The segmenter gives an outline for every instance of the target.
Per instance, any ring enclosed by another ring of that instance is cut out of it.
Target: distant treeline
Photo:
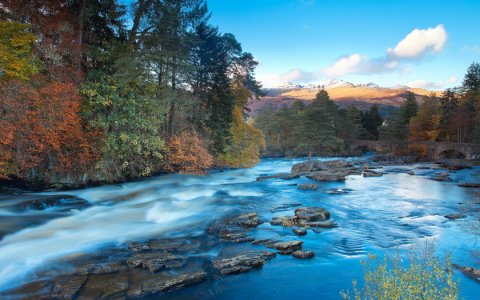
[[[474,62],[468,69],[461,87],[444,91],[442,95],[435,95],[425,96],[418,104],[414,93],[407,93],[404,104],[384,118],[380,115],[378,105],[373,105],[368,111],[361,111],[353,106],[341,107],[331,100],[325,90],[320,90],[311,105],[306,105],[301,101],[297,101],[290,107],[283,107],[277,110],[273,109],[266,109],[259,113],[256,119],[255,126],[264,132],[267,147],[263,154],[267,156],[339,155],[348,154],[346,150],[349,142],[357,140],[386,140],[402,142],[420,142],[429,141],[467,143],[480,143],[480,65]],[[424,155],[425,149],[411,148],[415,154]]]
[[[0,178],[53,183],[63,182],[73,184],[120,181],[161,172],[201,173],[213,166],[249,167],[259,161],[259,149],[264,143],[261,132],[245,122],[244,107],[249,97],[261,94],[260,86],[253,76],[257,63],[250,53],[243,52],[241,45],[232,34],[222,34],[217,27],[209,24],[209,13],[204,0],[138,0],[127,6],[116,0],[5,0],[0,7]]]

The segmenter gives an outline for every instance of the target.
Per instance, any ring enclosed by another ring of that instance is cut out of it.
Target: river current
[[[440,256],[451,255],[454,263],[479,267],[479,257],[474,254],[480,250],[479,210],[480,197],[475,190],[458,187],[457,182],[480,182],[480,168],[451,172],[452,182],[438,182],[430,179],[438,171],[432,163],[403,166],[384,166],[382,177],[367,178],[360,176],[349,176],[345,182],[320,183],[317,191],[298,190],[296,184],[313,182],[305,177],[292,180],[275,179],[256,181],[257,176],[288,172],[299,159],[263,159],[259,165],[250,169],[214,171],[207,176],[169,175],[155,177],[136,182],[71,191],[34,194],[0,195],[0,290],[8,299],[10,290],[24,284],[60,273],[69,268],[69,259],[121,246],[131,241],[140,241],[155,238],[188,238],[205,236],[207,227],[214,221],[243,212],[257,212],[265,222],[251,232],[256,239],[269,238],[304,241],[303,248],[317,253],[313,259],[303,260],[281,255],[266,263],[262,269],[238,275],[222,276],[188,288],[161,296],[176,299],[194,298],[199,299],[339,299],[340,290],[351,288],[352,279],[362,279],[360,260],[370,253],[382,254],[404,251],[422,243],[427,239],[435,244],[436,253]],[[316,233],[311,231],[304,237],[296,237],[290,229],[268,224],[274,216],[293,215],[293,205],[325,207],[339,226]],[[87,201],[81,205],[74,203],[70,206],[54,206],[39,210],[18,208],[20,203],[33,197],[58,194],[74,196]],[[213,246],[199,254],[213,259],[221,254],[254,248],[250,243],[242,244],[225,243]],[[480,284],[456,272],[460,282],[461,296],[465,299],[480,299]],[[453,213],[466,213],[467,219],[449,220],[443,216]],[[343,194],[331,194],[331,189],[342,189],[350,192]],[[414,171],[416,175],[408,175],[407,171]],[[285,209],[275,209],[287,205]]]

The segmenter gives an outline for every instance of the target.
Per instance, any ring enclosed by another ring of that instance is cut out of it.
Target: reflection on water
[[[317,252],[314,260],[304,261],[281,256],[270,262],[260,271],[232,277],[225,277],[210,285],[178,293],[179,297],[220,298],[246,299],[304,297],[321,296],[325,298],[338,298],[338,290],[350,287],[351,279],[360,275],[359,259],[370,252],[391,251],[409,247],[425,237],[436,239],[439,253],[451,252],[456,263],[468,265],[475,264],[470,252],[478,250],[477,231],[464,229],[463,225],[478,223],[478,195],[450,183],[443,183],[430,180],[433,170],[415,170],[418,176],[392,172],[381,177],[369,178],[351,175],[345,183],[322,183],[316,192],[298,190],[294,184],[310,182],[306,177],[289,181],[279,180],[255,181],[257,176],[291,171],[291,165],[299,160],[285,159],[267,159],[253,169],[215,172],[207,176],[168,175],[131,183],[85,189],[66,193],[86,200],[91,204],[62,210],[54,206],[41,211],[20,210],[14,206],[32,195],[0,196],[0,223],[6,235],[0,242],[0,291],[33,279],[38,272],[55,266],[61,268],[60,262],[63,258],[96,251],[130,241],[169,236],[192,236],[203,235],[208,224],[229,214],[245,211],[257,211],[262,219],[268,220],[274,216],[291,215],[295,207],[275,210],[285,204],[300,203],[306,206],[322,206],[329,210],[340,227],[317,234],[310,232],[303,238],[305,248]],[[256,238],[271,237],[295,239],[290,229],[271,226],[267,221],[252,232]],[[446,221],[443,215],[459,212],[466,202],[472,204],[467,221]],[[462,277],[462,295],[468,299],[480,293],[480,286]],[[457,180],[473,182],[472,176],[478,176],[478,169],[460,171],[451,177]],[[344,194],[332,194],[330,190],[339,188],[352,191]],[[218,254],[219,249],[212,249],[212,255]],[[224,245],[223,247],[238,247],[238,245]]]

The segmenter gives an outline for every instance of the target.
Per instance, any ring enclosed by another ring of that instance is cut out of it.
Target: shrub
[[[163,169],[168,172],[174,173],[175,172],[187,174],[204,174],[206,170],[212,167],[213,161],[212,157],[201,140],[195,132],[184,132],[169,139],[167,145],[167,152],[164,159]]]
[[[458,299],[458,284],[453,278],[452,266],[449,257],[443,263],[433,255],[432,249],[427,249],[420,255],[412,252],[405,261],[398,255],[379,261],[375,255],[369,255],[368,258],[362,261],[364,268],[364,285],[360,289],[354,279],[353,284],[353,292],[349,291],[342,291],[340,294],[343,299],[381,299],[389,300],[400,299],[444,299],[449,300]]]

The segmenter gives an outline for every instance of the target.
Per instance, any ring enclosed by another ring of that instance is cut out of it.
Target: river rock
[[[459,187],[470,188],[480,188],[480,183],[462,183],[458,184]]]
[[[455,213],[453,214],[445,215],[444,217],[450,220],[454,220],[466,218],[467,216],[463,214]]]
[[[245,213],[240,215],[232,220],[230,223],[233,224],[239,225],[246,228],[252,228],[258,226],[260,223],[258,214],[256,212],[252,212],[250,213]]]
[[[214,269],[218,271],[222,275],[243,273],[251,270],[255,268],[261,268],[265,264],[266,260],[271,260],[276,254],[268,251],[263,251],[258,253],[253,252],[232,257],[231,258],[219,259],[212,262]]]
[[[262,239],[260,240],[256,240],[251,242],[252,245],[263,245],[268,247],[278,242],[278,240],[276,239]]]
[[[344,160],[337,160],[324,162],[316,160],[310,160],[303,162],[292,165],[291,174],[300,175],[319,171],[344,169],[353,167],[351,163]]]
[[[108,274],[100,274],[90,275],[88,279],[83,286],[78,298],[81,299],[109,299],[113,298],[117,296],[122,296],[127,290],[129,286],[129,272],[125,271],[120,273]]]
[[[285,227],[290,227],[297,226],[298,224],[298,218],[295,216],[290,217],[286,216],[281,216],[279,217],[274,217],[270,222],[271,225],[279,225]]]
[[[383,176],[383,173],[370,170],[366,170],[364,171],[363,172],[363,177],[379,177]]]
[[[16,205],[16,208],[20,210],[43,210],[48,209],[54,207],[58,207],[64,209],[83,209],[89,207],[90,203],[86,200],[74,196],[66,195],[56,195],[54,196],[43,196],[40,198],[25,201],[20,203]]]
[[[300,207],[302,208],[297,208],[295,211],[295,216],[299,219],[297,220],[314,221],[324,221],[329,219],[330,217],[330,212],[323,208],[317,207]]]
[[[129,289],[128,294],[127,293],[128,298],[143,298],[157,294],[163,292],[181,289],[182,288],[199,283],[203,281],[207,278],[207,273],[203,271],[177,275],[160,275],[151,277],[138,284],[135,288]]]
[[[349,171],[318,171],[320,172],[315,172],[311,174],[307,175],[307,178],[318,181],[325,182],[341,182],[345,181],[347,175],[351,175]]]
[[[299,184],[298,187],[299,190],[307,190],[314,191],[318,189],[318,186],[315,184]]]
[[[327,191],[327,194],[339,195],[351,193],[354,190],[349,189],[337,188],[333,188],[335,189],[331,189]]]
[[[453,159],[449,160],[445,160],[437,162],[436,163],[440,165],[440,166],[449,170],[459,170],[471,168],[475,165],[474,164],[470,162],[464,160],[458,159]]]
[[[297,229],[292,229],[293,233],[298,236],[303,236],[307,234],[307,230],[303,228],[295,228]]]
[[[461,266],[457,264],[453,264],[454,267],[458,269],[465,275],[471,278],[477,282],[480,283],[480,269],[478,269],[471,267]]]
[[[309,258],[313,258],[315,255],[316,254],[312,251],[303,251],[300,250],[293,252],[292,255],[293,256],[297,258],[305,259]]]
[[[432,177],[432,180],[441,182],[445,182],[452,181],[451,177],[450,179],[449,173],[445,173],[445,172],[443,173],[439,173]]]
[[[80,289],[83,285],[87,279],[87,274],[75,274],[71,275],[63,275],[58,277],[54,279],[53,289],[52,292],[51,297],[55,299],[71,299],[76,297]]]
[[[292,174],[288,173],[282,173],[278,174],[265,176],[261,176],[256,178],[257,181],[262,181],[270,179],[277,179],[290,180],[294,179],[299,178],[299,175]]]
[[[289,241],[287,242],[279,242],[272,245],[271,247],[277,250],[282,254],[291,254],[291,253],[301,249],[304,242],[302,241]]]
[[[186,261],[182,258],[173,254],[164,252],[159,252],[157,253],[147,253],[137,254],[127,259],[127,264],[130,268],[134,268],[139,267],[146,269],[153,273],[157,272],[163,269],[174,269],[179,268],[186,264]]]

